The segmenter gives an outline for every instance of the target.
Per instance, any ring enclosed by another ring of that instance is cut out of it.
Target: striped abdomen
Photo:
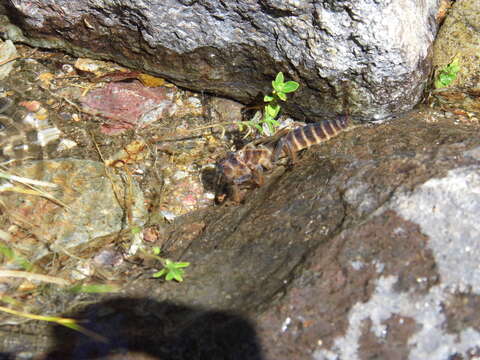
[[[295,159],[295,153],[299,151],[307,148],[313,145],[318,144],[331,138],[337,135],[349,126],[347,116],[343,116],[330,120],[325,120],[321,122],[312,124],[297,128],[290,132],[281,139],[276,147],[273,159],[274,161],[283,156],[287,155],[293,159]]]
[[[271,169],[280,156],[289,156],[293,163],[296,157],[296,152],[327,140],[335,136],[348,127],[348,119],[345,115],[333,120],[327,120],[317,123],[304,126],[285,133],[285,131],[280,132],[273,136],[274,140],[270,138],[266,138],[264,143],[250,143],[240,150],[229,155],[217,163],[218,178],[217,181],[223,180],[229,192],[229,197],[235,202],[240,202],[243,196],[240,188],[249,185],[261,186],[264,182],[263,173],[264,169]],[[217,193],[216,199],[221,203],[224,194]]]

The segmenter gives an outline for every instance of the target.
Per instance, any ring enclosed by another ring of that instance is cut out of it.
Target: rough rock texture
[[[9,0],[7,12],[11,19],[21,27],[28,39],[12,26],[4,25],[2,31],[14,40],[25,41],[34,46],[62,48],[80,55],[113,59],[120,63],[166,77],[187,88],[213,92],[247,102],[261,93],[269,91],[270,81],[279,70],[303,85],[288,104],[289,110],[299,117],[304,116],[314,119],[326,114],[346,112],[368,118],[380,118],[409,109],[419,100],[430,69],[430,48],[437,30],[435,19],[439,0],[375,1],[371,0],[325,1],[231,1],[227,2],[203,0],[195,1],[168,0],[72,1],[65,0],[29,1]]]
[[[12,61],[5,63],[4,62],[14,58],[17,54],[15,47],[11,41],[8,40],[5,42],[0,41],[0,64],[2,64],[0,67],[0,80],[6,78],[13,68],[13,63]]]
[[[56,351],[71,352],[58,358],[76,358],[75,349],[103,355],[145,347],[147,354],[162,358],[197,359],[184,349],[210,349],[217,359],[310,359],[433,359],[472,358],[480,353],[480,317],[478,312],[480,288],[478,226],[476,215],[480,209],[480,139],[477,126],[462,125],[428,112],[417,112],[382,126],[357,128],[321,145],[309,149],[295,166],[287,172],[280,168],[269,177],[265,186],[251,192],[243,205],[210,209],[181,218],[168,230],[162,245],[167,257],[191,262],[183,283],[161,283],[147,272],[124,286],[121,299],[104,301],[73,316],[93,318],[88,328],[110,338],[110,345],[101,347],[98,342],[57,329],[49,339]],[[44,338],[31,338],[31,333],[44,334],[46,330],[9,328],[21,334],[5,334],[0,351],[50,351]],[[58,294],[48,301],[50,311],[81,303],[86,299]],[[230,320],[244,330],[224,338]],[[251,331],[252,323],[239,321],[246,315],[255,321],[255,331]],[[231,317],[230,310],[243,312]],[[20,335],[26,340],[19,345]]]

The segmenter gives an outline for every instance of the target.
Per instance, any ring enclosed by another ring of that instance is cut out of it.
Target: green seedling
[[[271,95],[264,95],[264,101],[266,104],[264,110],[264,115],[261,123],[266,124],[270,132],[270,133],[274,134],[275,130],[279,125],[279,123],[276,119],[281,110],[280,101],[287,101],[287,94],[295,91],[299,88],[299,84],[294,81],[289,81],[285,82],[283,73],[279,72],[276,77],[272,82],[273,91]],[[261,126],[260,125],[259,130],[263,135],[263,128],[260,130]]]
[[[299,88],[299,84],[294,81],[289,81],[285,82],[283,73],[279,72],[276,77],[272,82],[272,94],[264,96],[265,108],[264,106],[263,118],[258,117],[256,113],[253,119],[239,123],[239,130],[243,132],[244,126],[247,130],[247,136],[251,133],[253,128],[256,128],[263,136],[264,132],[264,126],[265,124],[272,135],[280,124],[276,119],[281,110],[280,101],[287,101],[287,94],[295,91]]]
[[[245,121],[216,123],[189,130],[190,132],[194,132],[205,129],[214,128],[221,128],[221,137],[224,137],[227,130],[226,126],[234,125],[238,127],[239,132],[247,131],[243,138],[246,138],[257,130],[260,134],[265,135],[264,126],[265,124],[268,129],[269,135],[274,134],[278,126],[280,125],[276,118],[279,114],[281,110],[280,101],[287,101],[287,94],[295,91],[299,88],[299,84],[294,81],[289,81],[285,82],[283,73],[279,72],[276,77],[272,82],[272,94],[264,96],[264,102],[267,104],[264,106],[263,117],[261,110],[256,112],[252,119]]]
[[[245,138],[252,134],[256,130],[263,135],[265,133],[263,124],[267,126],[270,133],[273,134],[280,123],[276,119],[281,110],[280,101],[287,101],[287,94],[295,91],[299,88],[299,84],[294,81],[289,81],[285,82],[283,73],[279,72],[276,77],[272,82],[272,94],[263,96],[265,104],[262,118],[262,111],[257,111],[253,117],[253,118],[247,121],[215,123],[190,130],[192,132],[198,131],[204,129],[217,127],[221,128],[221,137],[224,137],[226,130],[225,126],[232,125],[236,125],[241,133],[242,132],[246,131]]]
[[[448,86],[455,80],[460,69],[458,58],[454,58],[454,60],[440,70],[436,79],[434,83],[435,88],[444,88]]]
[[[159,278],[163,276],[165,277],[165,280],[170,281],[175,280],[179,282],[183,282],[183,277],[185,272],[183,268],[187,267],[191,264],[188,262],[175,262],[168,259],[161,258],[159,255],[160,253],[160,248],[155,246],[152,250],[153,255],[152,256],[160,261],[163,265],[163,269],[153,274],[153,278]]]
[[[158,278],[164,276],[167,281],[175,280],[179,282],[183,282],[184,271],[182,268],[188,267],[191,264],[188,262],[175,262],[168,259],[164,259],[164,268],[152,275],[154,278]]]

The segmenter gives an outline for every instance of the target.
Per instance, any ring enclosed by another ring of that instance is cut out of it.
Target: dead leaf
[[[105,163],[108,166],[116,167],[120,167],[125,164],[129,164],[136,163],[140,161],[145,158],[146,154],[146,146],[145,142],[139,140],[135,140],[127,145],[126,147],[115,154],[109,159],[106,160]]]
[[[42,84],[42,87],[47,88],[50,86],[51,82],[55,77],[54,74],[53,74],[49,72],[43,72],[45,73],[41,73],[38,77],[38,80],[40,80]]]
[[[78,58],[75,63],[74,67],[79,70],[92,73],[98,77],[102,76],[106,74],[118,71],[128,71],[127,69],[120,66],[114,63],[104,61],[96,60],[85,58]]]
[[[147,74],[140,74],[138,77],[138,78],[145,86],[150,87],[157,87],[165,85],[165,80],[162,78],[155,77]]]
[[[115,72],[108,73],[101,76],[95,77],[97,78],[92,79],[92,82],[115,82],[127,80],[138,79],[141,74],[140,72],[136,71],[113,71]]]

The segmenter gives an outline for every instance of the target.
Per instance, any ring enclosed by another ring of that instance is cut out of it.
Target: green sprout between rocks
[[[165,277],[165,280],[170,281],[175,280],[179,282],[183,281],[184,272],[183,268],[187,267],[191,264],[188,262],[175,262],[168,259],[164,259],[159,257],[160,251],[160,247],[154,247],[152,250],[153,254],[156,258],[160,260],[164,267],[164,268],[157,272],[153,274],[153,278],[159,278],[163,276]]]
[[[250,133],[252,127],[256,128],[263,136],[264,132],[264,126],[265,124],[272,135],[280,124],[276,119],[281,110],[280,101],[287,101],[287,94],[296,91],[299,87],[299,83],[292,81],[285,82],[283,73],[279,72],[276,77],[272,82],[272,94],[264,96],[264,101],[266,104],[264,108],[263,118],[261,119],[255,116],[251,121],[242,122],[239,126],[242,132],[242,125],[247,127]]]
[[[455,80],[460,69],[458,58],[454,58],[452,62],[443,67],[439,72],[437,77],[434,83],[434,87],[437,89],[440,88],[444,88],[448,86]]]
[[[221,137],[224,137],[226,132],[226,126],[234,125],[237,126],[239,131],[242,132],[247,131],[243,138],[246,138],[257,130],[261,135],[265,135],[265,128],[266,126],[270,135],[274,134],[276,129],[280,125],[276,118],[281,110],[280,101],[287,101],[287,94],[295,91],[299,88],[299,84],[294,81],[289,81],[285,82],[283,73],[279,72],[276,77],[272,82],[273,89],[271,95],[265,95],[264,100],[265,104],[262,118],[262,111],[257,111],[251,119],[247,121],[224,122],[212,124],[189,130],[191,132],[195,132],[200,130],[214,128],[216,127],[221,128]]]
[[[278,121],[274,119],[278,116],[281,109],[279,101],[287,101],[287,94],[295,91],[299,88],[299,84],[294,81],[290,81],[284,82],[284,76],[282,72],[279,72],[276,77],[272,84],[273,90],[271,95],[264,95],[264,102],[268,104],[265,107],[264,112],[263,123],[267,125],[271,133],[274,133],[275,129],[280,125]]]

